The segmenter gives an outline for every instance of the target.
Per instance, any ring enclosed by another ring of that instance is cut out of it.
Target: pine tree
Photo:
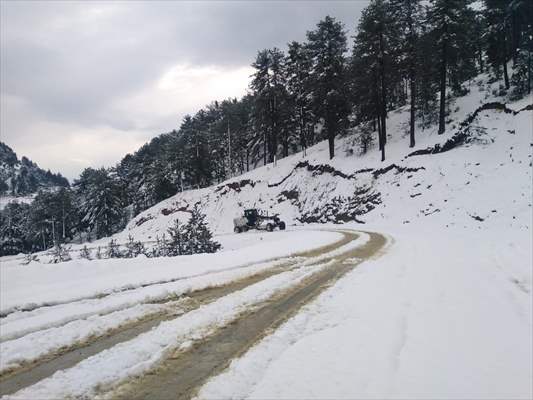
[[[285,60],[283,52],[276,48],[259,51],[256,60],[252,65],[255,70],[251,84],[255,99],[255,106],[256,118],[260,129],[263,133],[263,150],[264,164],[274,162],[277,156],[278,148],[281,132],[281,128],[284,124],[284,115],[283,111],[287,97],[285,86],[285,77],[284,64]]]
[[[79,178],[74,184],[79,202],[79,209],[82,223],[90,229],[96,231],[97,238],[107,236],[119,230],[123,225],[123,199],[121,196],[122,191],[117,182],[112,176],[109,171],[103,168],[96,170],[87,167],[82,173]]]
[[[111,239],[107,246],[106,252],[105,254],[106,258],[121,258],[123,255],[121,251],[120,252],[120,247],[117,243],[115,239]]]
[[[358,137],[358,141],[360,152],[362,155],[367,153],[369,149],[373,144],[374,140],[372,133],[372,128],[369,123],[361,123],[360,126],[360,131]]]
[[[128,258],[134,258],[141,254],[145,254],[146,251],[143,243],[139,241],[135,241],[135,240],[131,234],[129,235],[128,236],[128,241],[125,246],[126,248],[124,252],[123,253],[123,257]]]
[[[434,53],[435,33],[427,28],[422,26],[418,42],[418,51],[416,76],[418,77],[417,86],[416,109],[416,117],[419,121],[423,129],[427,128],[438,122],[438,104],[436,94],[438,90],[438,80],[434,78],[438,76],[438,67],[434,61]]]
[[[166,245],[167,250],[165,256],[180,256],[185,254],[186,245],[185,240],[184,225],[180,224],[178,219],[176,219],[173,226],[169,227],[167,231],[170,237],[170,239]]]
[[[307,147],[313,144],[311,131],[314,129],[313,118],[309,95],[311,90],[309,73],[312,64],[307,47],[298,42],[294,41],[288,44],[288,52],[285,63],[286,67],[288,100],[288,106],[290,117],[287,121],[291,129],[298,132],[300,148],[301,148],[305,157]]]
[[[98,246],[96,251],[95,258],[99,260],[102,259],[102,255],[101,248],[102,247]]]
[[[21,253],[27,250],[32,250],[33,236],[32,236],[29,222],[30,206],[26,204],[13,202],[15,203],[8,203],[4,209],[0,211],[0,255],[12,255]]]
[[[510,2],[508,9],[508,15],[511,21],[511,30],[513,34],[513,45],[512,52],[514,60],[514,69],[511,81],[513,88],[512,96],[516,99],[520,98],[526,94],[530,94],[531,92],[533,65],[532,59],[533,55],[533,5],[531,1],[525,0],[514,0]]]
[[[310,76],[310,83],[312,91],[310,96],[314,114],[323,121],[324,127],[328,141],[330,160],[335,156],[335,136],[347,126],[347,117],[350,111],[347,87],[346,58],[347,42],[346,35],[343,29],[343,25],[330,16],[326,16],[323,20],[318,23],[316,30],[307,32],[308,42],[307,46],[312,64]]]
[[[393,90],[395,82],[399,81],[399,75],[395,74],[400,68],[397,58],[398,46],[395,42],[399,36],[398,25],[393,24],[391,18],[391,11],[383,0],[374,0],[362,13],[358,28],[358,32],[355,38],[352,60],[352,90],[355,102],[364,105],[359,108],[359,121],[375,120],[378,133],[379,150],[381,151],[381,160],[385,161],[385,149],[387,138],[386,122],[388,105],[391,101],[389,95]]]
[[[59,242],[56,242],[55,246],[50,250],[48,254],[51,256],[50,263],[57,263],[69,261],[71,260],[70,252],[70,248],[67,247],[63,245]]]
[[[435,33],[436,43],[438,50],[438,59],[440,64],[439,81],[440,102],[439,107],[439,125],[438,134],[445,133],[446,95],[447,80],[450,80],[455,89],[459,89],[460,83],[472,75],[472,60],[475,64],[475,49],[472,48],[475,38],[469,37],[467,28],[473,24],[473,14],[467,6],[469,0],[431,0],[431,7],[428,14],[428,21],[432,26]]]
[[[415,137],[417,81],[418,81],[417,70],[419,27],[421,23],[421,11],[420,0],[390,0],[391,15],[392,19],[397,26],[394,31],[400,33],[397,37],[400,43],[398,51],[400,60],[401,67],[409,82],[410,100],[410,121],[409,136],[410,138],[409,147],[414,147],[416,142]]]
[[[86,247],[88,246],[84,245],[80,252],[80,258],[83,259],[91,260],[91,250]]]
[[[186,243],[185,247],[184,254],[213,253],[217,251],[221,248],[220,244],[212,239],[213,236],[207,224],[205,214],[201,213],[198,205],[195,205],[188,223],[184,226],[182,237]]]

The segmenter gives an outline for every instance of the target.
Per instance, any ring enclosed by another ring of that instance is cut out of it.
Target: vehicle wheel
[[[286,226],[285,222],[281,221],[280,221],[279,225],[279,229],[281,230],[285,230]]]
[[[234,228],[234,232],[236,233],[240,233],[241,232],[241,228],[237,226]]]
[[[268,232],[272,232],[273,230],[273,225],[269,223],[266,225],[266,229]]]

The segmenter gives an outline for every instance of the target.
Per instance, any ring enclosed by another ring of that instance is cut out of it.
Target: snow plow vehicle
[[[264,230],[270,232],[277,228],[280,230],[284,230],[286,226],[285,222],[280,220],[277,214],[272,216],[260,213],[258,209],[245,209],[243,217],[234,218],[234,232],[239,233],[248,231],[249,229]]]

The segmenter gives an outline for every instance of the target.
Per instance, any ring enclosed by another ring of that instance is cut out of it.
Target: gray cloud
[[[246,71],[259,49],[276,46],[282,48],[291,40],[304,40],[306,31],[314,28],[317,22],[328,14],[340,19],[348,30],[353,30],[361,11],[369,1],[298,1],[128,2],[67,2],[35,1],[21,2],[1,1],[0,5],[1,137],[20,154],[25,154],[47,168],[55,168],[72,178],[88,165],[110,165],[154,135],[175,128],[184,114],[189,113],[218,96],[244,95]],[[217,75],[220,79],[236,81],[234,87],[217,85]],[[188,69],[179,78],[172,74],[177,65]],[[192,71],[203,71],[207,77],[197,79]],[[110,143],[102,152],[102,141]],[[75,146],[85,142],[83,151]]]

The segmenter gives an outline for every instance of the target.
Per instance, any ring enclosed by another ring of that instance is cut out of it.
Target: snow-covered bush
[[[132,258],[136,257],[141,254],[145,254],[147,252],[143,243],[139,241],[135,241],[133,237],[130,234],[128,237],[128,241],[125,245],[126,249],[122,255],[126,258]]]
[[[31,262],[38,261],[38,258],[36,254],[30,253],[28,253],[24,255],[24,258],[22,262],[20,263],[23,265],[27,265],[31,263]]]
[[[111,239],[107,246],[106,253],[106,258],[120,258],[122,257],[122,253],[120,251],[119,246],[116,241],[117,240]]]
[[[87,248],[86,244],[81,250],[80,253],[80,258],[83,259],[91,260],[91,250]]]
[[[58,242],[55,245],[47,254],[51,256],[50,261],[50,263],[58,263],[68,261],[72,260],[71,259],[70,252],[70,248],[67,247]]]
[[[96,251],[95,258],[98,259],[102,259],[102,255],[101,248],[102,247],[98,246]]]

